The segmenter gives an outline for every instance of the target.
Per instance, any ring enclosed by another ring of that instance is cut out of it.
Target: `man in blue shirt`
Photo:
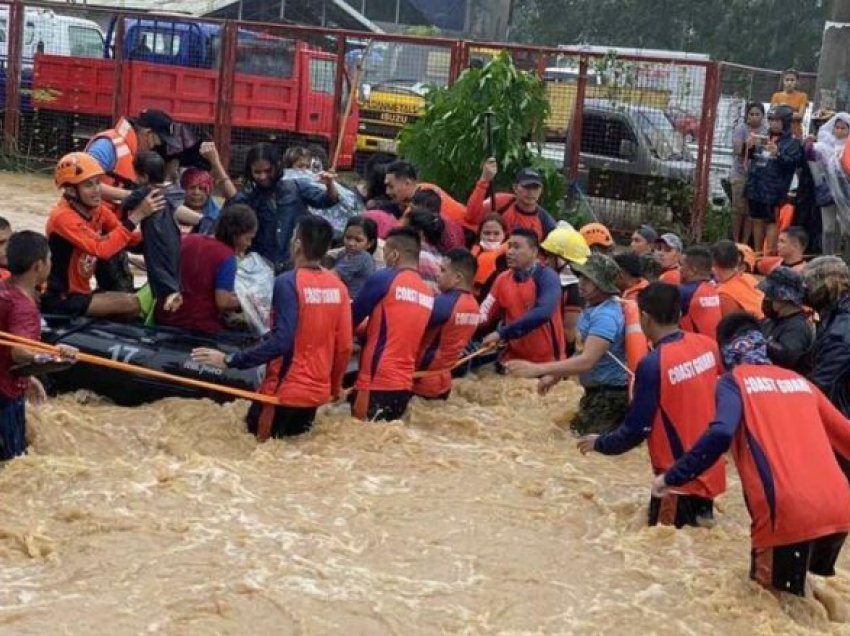
[[[508,361],[505,366],[513,376],[540,378],[538,390],[543,395],[562,378],[576,375],[586,391],[570,426],[574,433],[581,435],[606,432],[619,425],[628,410],[628,378],[625,347],[625,317],[618,297],[619,291],[616,282],[620,269],[610,257],[600,254],[592,254],[584,265],[572,264],[572,268],[579,277],[579,290],[586,302],[586,307],[579,317],[577,324],[578,339],[583,343],[580,353],[566,360],[537,364],[521,360]]]

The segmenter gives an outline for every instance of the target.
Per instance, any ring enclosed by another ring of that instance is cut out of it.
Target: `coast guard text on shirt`
[[[715,368],[716,362],[714,354],[709,352],[696,357],[697,358],[684,362],[673,367],[668,370],[668,378],[671,385],[675,385],[679,383],[693,378]]]
[[[395,290],[395,300],[417,304],[430,310],[433,308],[434,301],[433,297],[414,289],[402,286],[398,286]]]
[[[340,304],[342,300],[340,290],[335,288],[328,288],[306,287],[303,290],[306,304]]]
[[[781,393],[785,394],[792,393],[812,393],[811,387],[805,379],[801,378],[782,379],[776,380],[768,377],[744,377],[744,384],[747,394],[763,393],[768,392]]]

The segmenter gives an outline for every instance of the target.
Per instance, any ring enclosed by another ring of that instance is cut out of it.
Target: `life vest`
[[[696,288],[689,304],[687,313],[683,315],[680,321],[680,327],[687,332],[705,335],[713,339],[716,338],[716,332],[717,326],[722,318],[722,314],[720,306],[720,299],[717,292],[717,286],[711,282],[702,282]]]
[[[86,151],[96,141],[100,139],[109,139],[113,145],[116,156],[116,163],[112,170],[108,171],[103,181],[108,185],[124,188],[135,184],[137,180],[133,162],[138,150],[138,139],[136,133],[131,124],[126,118],[121,118],[113,129],[106,130],[93,137],[87,146]]]
[[[625,300],[629,300],[636,301],[638,295],[642,290],[647,288],[650,284],[648,280],[641,278],[636,284],[622,292],[622,298]]]
[[[643,358],[649,351],[649,346],[648,341],[642,330],[640,323],[640,311],[635,301],[619,299],[620,304],[623,312],[625,323],[625,339],[626,365],[631,373],[635,373],[638,365]]]
[[[456,200],[438,186],[428,183],[418,183],[418,189],[423,190],[430,190],[438,194],[441,200],[441,215],[463,225],[466,212],[466,206]]]
[[[823,395],[798,373],[773,365],[741,365],[732,370],[732,376],[739,389],[743,406],[743,416],[732,445],[732,453],[739,472],[747,506],[752,518],[751,536],[753,548],[766,548],[803,542],[850,529],[850,486],[837,461],[819,413]]]
[[[507,252],[507,244],[505,241],[498,249],[487,251],[483,251],[479,245],[475,245],[471,252],[476,259],[478,267],[474,281],[474,288],[475,294],[478,298],[480,293],[490,281],[492,276],[497,273],[498,267],[497,260]]]
[[[774,257],[766,257],[759,259],[756,265],[756,272],[762,276],[767,276],[775,269],[781,266],[785,266],[801,274],[803,273],[807,262],[803,260],[791,266],[784,265],[781,257],[776,256]]]
[[[754,285],[743,277],[741,273],[737,273],[729,279],[718,284],[717,289],[718,295],[724,294],[731,298],[745,311],[752,314],[759,320],[764,318],[762,306],[763,293],[756,289]]]
[[[716,343],[711,339],[698,334],[682,333],[680,338],[659,345],[658,352],[661,371],[658,408],[647,442],[652,466],[655,474],[666,472],[682,455],[690,450],[705,432],[715,416],[715,383],[721,372],[720,355]],[[724,492],[726,487],[725,462],[722,456],[712,467],[694,480],[678,489],[687,494],[712,499]]]
[[[660,274],[658,281],[673,285],[677,285],[681,284],[681,275],[679,266],[666,270]]]

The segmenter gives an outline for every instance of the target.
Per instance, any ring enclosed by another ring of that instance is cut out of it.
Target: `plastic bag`
[[[270,319],[274,281],[274,272],[270,264],[259,254],[252,252],[239,260],[235,285],[235,291],[239,300],[246,321],[252,332],[260,337],[270,330]]]

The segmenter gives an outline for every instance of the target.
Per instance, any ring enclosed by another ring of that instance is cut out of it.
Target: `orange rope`
[[[277,406],[281,404],[276,397],[265,395],[228,386],[176,375],[81,352],[75,357],[78,361],[135,374],[156,378],[176,383],[226,394],[240,398]],[[21,347],[41,352],[59,355],[59,347],[0,331],[0,346]]]

